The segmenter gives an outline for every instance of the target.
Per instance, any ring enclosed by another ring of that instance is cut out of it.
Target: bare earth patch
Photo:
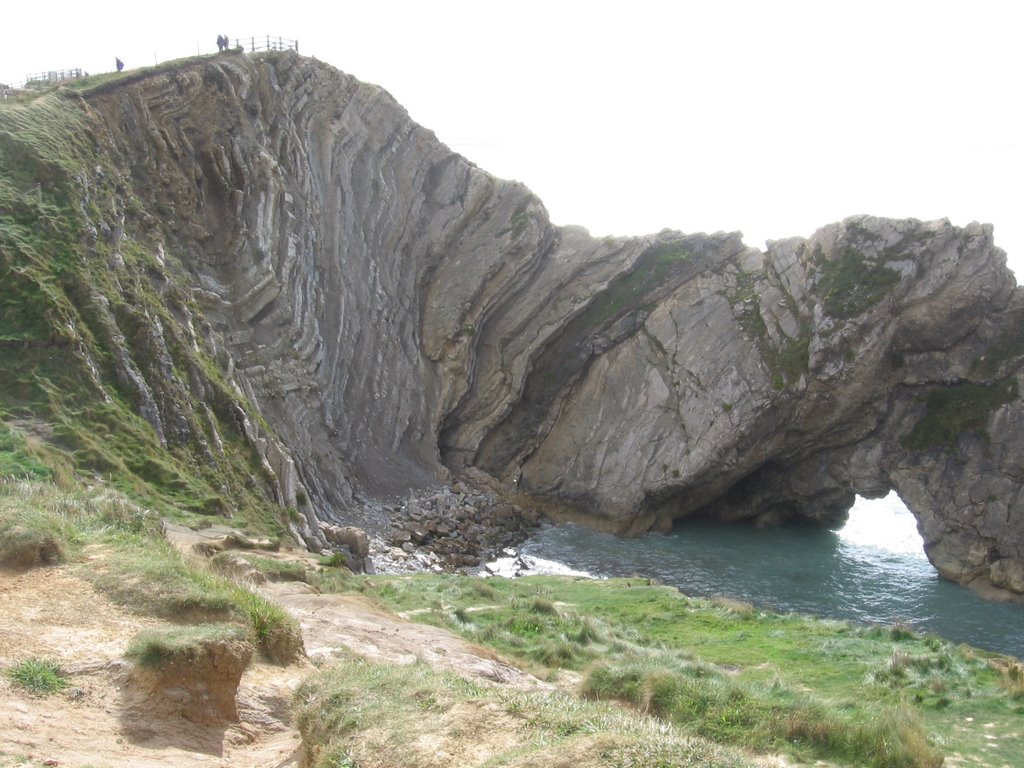
[[[48,696],[32,696],[0,676],[0,767],[7,768],[30,758],[38,764],[56,760],[60,766],[156,767],[229,766],[236,768],[282,768],[298,764],[299,735],[290,723],[289,704],[295,686],[314,669],[307,663],[285,667],[254,661],[244,675],[237,696],[239,722],[204,725],[166,714],[165,708],[134,687],[124,652],[132,638],[142,630],[166,626],[162,621],[133,615],[106,598],[68,568],[37,568],[23,573],[0,572],[0,669],[27,659],[50,658],[57,660],[70,683],[66,691]],[[414,624],[384,612],[359,597],[317,594],[304,584],[272,584],[266,592],[299,619],[310,657],[328,657],[342,647],[376,662],[409,663],[419,661],[482,680],[525,687],[546,687],[543,683],[513,667],[488,650],[470,644],[440,629]],[[480,742],[486,737],[506,744],[515,740],[515,734],[492,726],[486,736],[466,722],[465,732],[476,734],[463,748],[470,765],[472,749],[485,749]]]
[[[201,727],[182,718],[167,719],[157,706],[146,706],[131,687],[128,664],[121,659],[129,642],[140,630],[162,626],[159,621],[132,615],[96,592],[91,585],[62,568],[42,568],[19,574],[0,572],[0,667],[6,668],[28,658],[54,658],[70,680],[66,691],[48,696],[31,696],[0,676],[0,766],[21,765],[24,758],[65,766],[155,767],[228,766],[263,768],[294,765],[299,736],[287,723],[287,705],[291,691],[309,667],[282,668],[260,663],[253,664],[243,677],[238,699],[240,722]]]
[[[547,688],[546,684],[513,666],[489,650],[472,644],[443,629],[414,623],[383,611],[362,597],[349,595],[320,594],[307,585],[299,582],[268,584],[263,591],[285,608],[300,622],[309,657],[328,657],[341,646],[371,661],[401,664],[424,662],[437,669],[455,672],[465,676],[518,687]]]

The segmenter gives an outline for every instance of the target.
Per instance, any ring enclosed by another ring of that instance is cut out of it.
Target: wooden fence
[[[249,37],[235,38],[234,43],[234,47],[250,52],[255,52],[267,50],[272,51],[281,51],[292,50],[299,53],[299,42],[296,40],[291,40],[267,35],[258,37],[254,36]]]
[[[56,70],[45,72],[26,75],[24,83],[22,87],[27,88],[34,88],[43,87],[56,84],[68,80],[83,78],[83,71],[79,68],[71,68],[73,69]]]

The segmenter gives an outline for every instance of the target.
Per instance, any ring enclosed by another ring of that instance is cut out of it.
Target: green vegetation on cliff
[[[849,319],[858,316],[880,301],[899,283],[900,273],[881,262],[868,261],[862,253],[848,246],[831,258],[826,258],[818,245],[813,256],[820,270],[819,290],[824,298],[824,308],[829,315],[842,319]]]
[[[271,478],[240,427],[248,408],[212,361],[201,333],[203,322],[173,267],[173,254],[164,252],[158,224],[149,217],[104,139],[104,133],[88,106],[70,90],[55,90],[38,97],[0,105],[0,333],[0,477],[51,477],[67,485],[75,475],[100,479],[170,516],[197,523],[202,516],[231,516],[275,535],[283,530],[282,511],[274,502]]]
[[[917,451],[956,446],[960,436],[966,433],[978,433],[987,441],[988,436],[985,427],[992,413],[1001,406],[1013,401],[1019,395],[1016,379],[1010,378],[990,385],[965,381],[943,387],[932,388],[922,399],[926,409],[910,432],[902,441],[905,447]]]

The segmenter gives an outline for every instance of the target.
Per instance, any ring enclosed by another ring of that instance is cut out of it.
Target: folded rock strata
[[[1023,431],[1020,390],[1024,302],[989,226],[855,217],[803,237],[771,242],[764,252],[745,246],[739,234],[660,234],[631,238],[594,238],[581,228],[553,226],[542,204],[524,185],[496,179],[446,147],[381,89],[295,54],[227,55],[163,68],[89,93],[84,108],[150,214],[126,221],[126,239],[147,223],[170,263],[185,273],[209,327],[205,341],[281,441],[271,452],[291,502],[301,490],[319,519],[357,522],[362,499],[403,497],[466,470],[487,473],[514,497],[627,535],[665,529],[677,518],[696,514],[774,522],[796,517],[830,522],[842,519],[857,493],[874,497],[895,488],[917,517],[929,557],[944,576],[1024,593]]]

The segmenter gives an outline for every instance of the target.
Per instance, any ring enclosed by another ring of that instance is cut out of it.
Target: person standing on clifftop
[[[224,48],[224,39],[222,35],[217,35],[216,41],[218,49],[218,53],[223,52]]]
[[[117,72],[121,72],[123,70],[124,66],[124,65],[123,61],[116,57],[115,56],[115,60]]]

